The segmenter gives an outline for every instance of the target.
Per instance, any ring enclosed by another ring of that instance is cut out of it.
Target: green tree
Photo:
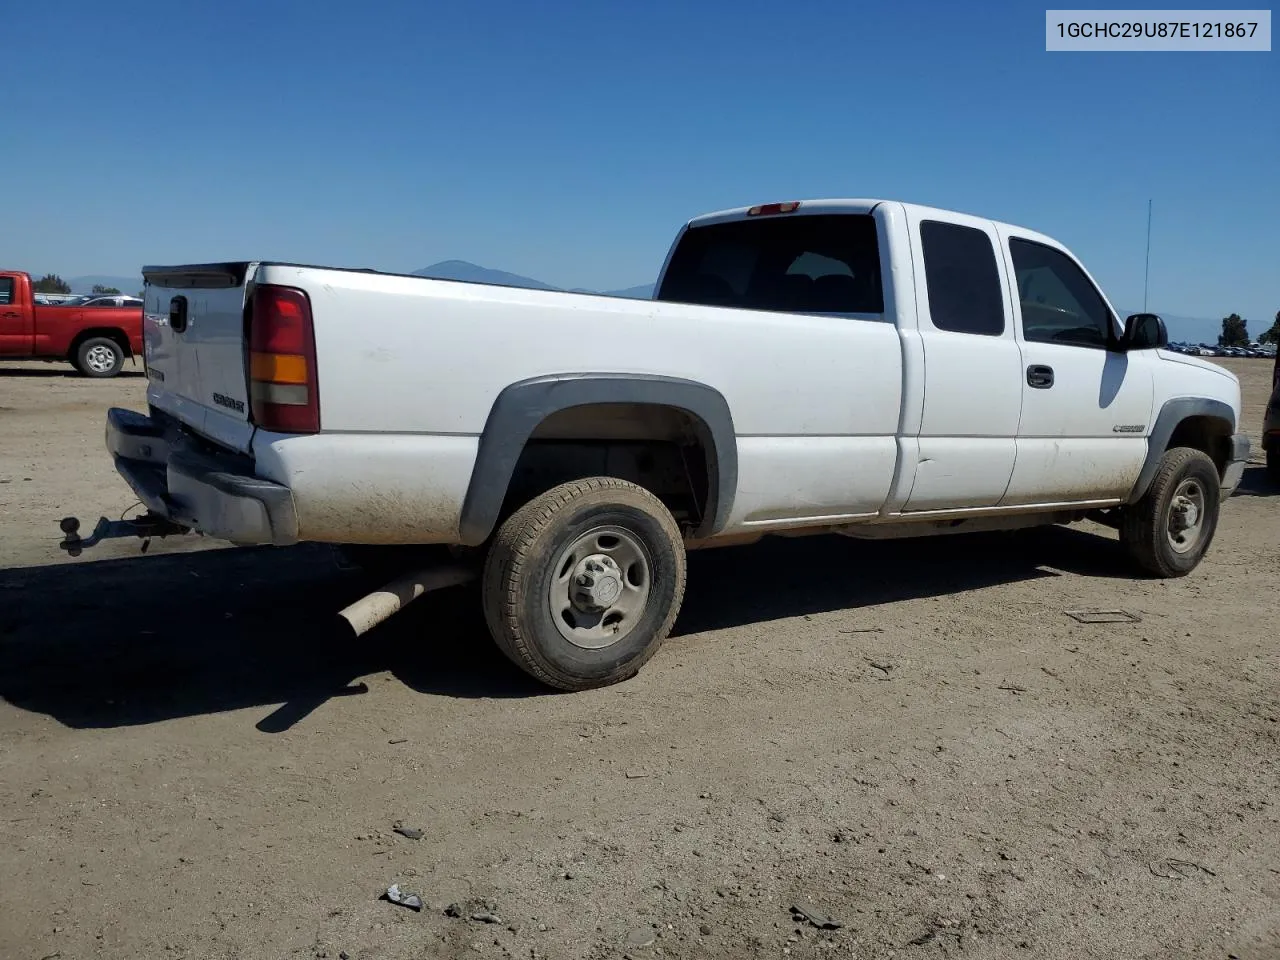
[[[91,293],[95,295],[106,296],[120,295],[121,291],[117,288],[95,284],[92,288]]]
[[[1274,323],[1270,329],[1262,333],[1258,339],[1260,343],[1269,343],[1280,344],[1280,311],[1277,311]]]
[[[1247,346],[1249,339],[1247,328],[1247,322],[1237,314],[1234,313],[1222,320],[1222,332],[1218,339],[1219,346]]]
[[[39,293],[62,294],[71,294],[71,288],[60,276],[52,274],[48,274],[33,283],[33,291]]]

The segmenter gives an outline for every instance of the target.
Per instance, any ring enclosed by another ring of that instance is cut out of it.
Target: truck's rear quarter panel
[[[902,383],[901,345],[895,325],[885,320],[781,314],[530,290],[293,266],[263,265],[259,281],[305,289],[312,301],[323,434],[314,438],[258,435],[253,444],[261,473],[295,489],[301,534],[310,539],[427,542],[454,538],[485,422],[500,391],[514,382],[561,373],[634,373],[686,378],[713,387],[725,397],[733,416],[738,446],[738,484],[728,530],[797,516],[853,516],[876,512],[884,501],[894,472]]]
[[[126,307],[86,307],[41,304],[33,304],[33,355],[41,357],[66,357],[85,331],[118,331],[124,334],[132,354],[142,354],[143,344],[142,330],[143,326],[142,311]]]

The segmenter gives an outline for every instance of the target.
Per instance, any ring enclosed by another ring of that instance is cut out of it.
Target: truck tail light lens
[[[309,298],[301,289],[261,284],[253,292],[249,328],[249,387],[251,412],[254,423],[266,430],[287,433],[316,433],[320,430],[319,404],[313,324]]]

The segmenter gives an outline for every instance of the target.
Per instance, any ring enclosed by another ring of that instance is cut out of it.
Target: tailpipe
[[[357,637],[366,633],[426,593],[470,582],[476,578],[476,571],[472,568],[460,565],[449,565],[413,570],[397,577],[378,589],[342,609],[339,614],[351,627]]]

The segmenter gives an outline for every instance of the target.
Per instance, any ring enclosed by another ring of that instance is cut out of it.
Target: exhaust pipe
[[[354,602],[339,612],[339,616],[348,622],[358,638],[402,609],[414,600],[426,593],[469,582],[477,577],[475,570],[464,566],[436,566],[406,572],[377,590]]]

